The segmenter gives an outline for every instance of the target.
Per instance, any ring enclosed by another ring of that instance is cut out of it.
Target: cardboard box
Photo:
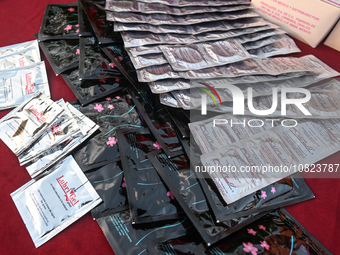
[[[330,47],[339,51],[340,51],[340,21],[339,21],[325,41],[324,44]]]
[[[340,17],[340,8],[319,0],[252,0],[251,4],[256,12],[269,21],[280,26],[283,30],[287,31],[289,35],[315,48],[326,36]]]

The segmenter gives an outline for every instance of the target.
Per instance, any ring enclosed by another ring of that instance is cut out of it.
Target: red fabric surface
[[[36,249],[22,220],[11,198],[10,194],[31,179],[24,167],[20,167],[16,156],[0,140],[0,195],[0,254],[87,254],[114,254],[101,230],[89,213],[42,246]],[[340,254],[340,247],[337,242],[340,238],[340,201],[340,179],[307,179],[306,181],[313,191],[316,198],[299,204],[287,207],[288,211],[323,244],[334,254]],[[2,19],[0,29],[0,47],[35,39],[33,35],[39,31],[46,4],[63,3],[69,2],[65,0],[42,0],[38,1],[16,0],[1,0],[0,5],[0,15]],[[313,54],[333,68],[340,72],[340,53],[322,44],[314,49],[303,43],[297,42],[302,52],[293,56],[301,56],[309,54]],[[56,77],[50,65],[46,63],[52,99],[56,100],[63,98],[68,101],[77,99],[60,76]],[[339,163],[340,152],[320,162],[321,163]],[[0,118],[7,114],[10,110],[0,111]],[[43,55],[42,59],[47,61]]]

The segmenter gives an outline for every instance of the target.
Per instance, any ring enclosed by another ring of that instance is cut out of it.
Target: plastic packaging
[[[89,172],[85,173],[86,176],[89,180],[94,188],[101,198],[103,202],[91,211],[94,219],[96,219],[107,216],[111,214],[123,211],[129,209],[127,197],[126,187],[122,184],[126,181],[124,181],[124,174],[122,170],[120,162],[114,162]]]
[[[65,141],[80,130],[80,129],[68,108],[63,100],[60,100],[56,103],[64,109],[63,115],[58,119],[46,130],[44,134],[41,135],[29,148],[19,155],[19,159],[20,165],[26,164],[33,159],[48,150],[52,148]]]
[[[183,155],[172,159],[168,159],[165,154],[164,154],[159,151],[155,151],[148,154],[148,157],[157,170],[163,180],[169,188],[171,192],[185,212],[190,220],[201,236],[208,245],[212,244],[228,236],[242,227],[257,219],[259,215],[236,219],[219,223],[215,223],[212,213],[210,212],[208,204],[194,172],[191,171],[187,160]]]
[[[144,68],[142,69],[136,70],[139,82],[150,82],[158,80],[171,78],[202,79],[229,77],[236,77],[248,75],[277,75],[298,72],[307,72],[322,73],[318,70],[326,65],[312,55],[308,55],[300,58],[284,57],[280,57],[265,59],[257,59],[259,58],[250,59],[240,62],[230,64],[225,66],[208,68],[199,70],[195,70],[184,72],[177,72],[172,69],[170,65],[166,64]]]
[[[84,10],[80,0],[78,0],[78,14],[79,32],[79,36],[83,37],[92,36],[93,36],[94,33],[91,26],[90,22]]]
[[[234,20],[243,18],[247,18],[258,17],[259,15],[253,11],[249,10],[242,10],[242,11],[222,13],[209,13],[197,14],[178,16],[173,16],[165,14],[147,14],[124,12],[116,12],[106,11],[106,16],[107,20],[112,21],[126,23],[144,23],[156,25],[190,25],[205,22],[224,20]]]
[[[67,3],[65,4],[48,4],[46,7],[43,19],[38,36],[39,41],[51,40],[64,39],[77,39],[79,36],[78,11],[78,7],[77,3]]]
[[[118,128],[139,127],[143,124],[137,111],[135,104],[125,90],[123,90],[111,95],[104,99],[98,100],[85,106],[81,106],[76,102],[72,105],[77,108],[80,112],[92,120],[101,127],[99,129],[100,132],[94,136],[73,153],[73,155],[78,164],[84,172],[120,160],[116,137],[116,131]]]
[[[236,41],[232,39],[227,40],[187,45],[167,46],[160,46],[165,58],[167,59],[173,70],[178,71],[198,70],[210,67],[223,65],[236,62],[245,60],[250,58],[250,56],[243,46]]]
[[[147,243],[157,238],[164,236],[168,236],[175,232],[181,232],[191,227],[191,223],[186,217],[184,220],[176,221],[168,221],[161,223],[151,223],[144,225],[140,225],[132,224],[131,216],[129,210],[121,212],[97,219],[97,221],[113,250],[115,254],[133,255],[142,254],[147,254],[147,251],[145,247]]]
[[[247,5],[221,6],[212,7],[208,6],[192,6],[184,8],[173,7],[157,3],[145,3],[134,1],[106,1],[105,9],[110,11],[117,12],[138,12],[146,14],[150,14],[157,13],[161,14],[180,15],[184,15],[200,13],[224,12],[228,12],[248,9],[250,7]]]
[[[0,70],[6,70],[34,65],[40,62],[40,55],[38,51],[35,47],[31,47],[22,51],[13,53],[9,55],[7,55],[0,57]]]
[[[170,0],[140,0],[139,2],[151,3],[155,3],[173,6],[183,7],[186,6],[215,6],[234,5],[240,5],[244,4],[249,5],[251,1],[245,0],[231,0],[233,1],[227,0],[207,0],[203,2],[202,1],[194,0],[174,0],[176,1]]]
[[[106,15],[104,5],[105,7],[105,1],[95,1],[79,0],[85,13],[96,36],[98,40],[99,44],[107,44],[114,43],[122,41],[119,33],[114,32],[113,27],[113,22],[111,22],[106,19]]]
[[[308,89],[311,93],[311,97],[309,101],[305,102],[303,106],[307,112],[303,113],[300,108],[300,107],[294,104],[290,104],[285,107],[285,114],[290,117],[299,118],[321,118],[325,119],[334,118],[339,118],[340,113],[337,107],[340,103],[338,98],[340,83],[337,79],[331,79],[333,80],[324,81],[314,84],[314,87]],[[191,91],[181,91],[183,92],[176,91],[170,92],[175,99],[180,107],[187,109],[195,109],[190,107],[198,102],[197,94],[201,95],[201,91],[197,91],[197,89],[191,89]],[[245,109],[245,115],[255,116],[253,112],[249,110],[251,105],[256,109],[261,111],[270,110],[273,105],[273,95],[259,97],[257,94],[257,97],[253,98],[247,102]],[[209,111],[218,112],[233,112],[233,104],[229,98],[228,102],[221,105],[214,106],[210,105],[207,107]],[[278,94],[278,100],[276,109],[271,111],[270,116],[282,116],[281,99],[281,94]],[[288,93],[287,99],[300,99],[305,97],[305,94],[301,93]],[[229,97],[227,90],[216,90],[221,95],[220,99]],[[306,86],[311,85],[310,83],[303,83],[299,86]],[[269,114],[263,114],[263,116],[269,116]],[[285,89],[281,85],[280,88]]]
[[[228,204],[234,202],[241,198],[265,187],[302,169],[307,165],[314,163],[340,150],[340,145],[339,138],[340,132],[338,127],[340,123],[338,119],[322,120],[317,120],[303,119],[295,126],[288,119],[289,127],[281,125],[244,139],[201,156],[203,167],[196,171],[206,172],[211,176],[224,200]],[[215,169],[231,166],[233,171],[221,171]],[[254,170],[251,171],[243,170],[253,166]],[[279,171],[270,170],[278,167]],[[328,173],[323,173],[325,177]]]
[[[265,58],[280,55],[290,54],[293,53],[301,52],[300,50],[292,39],[288,37],[286,37],[286,38],[256,49],[254,49],[248,50],[249,54],[253,57]]]
[[[64,109],[40,92],[36,92],[32,97],[25,101],[5,116],[0,121],[0,137],[5,144],[17,155],[21,153],[26,149],[46,131],[52,123],[62,115]]]
[[[79,48],[79,39],[68,39],[70,40],[44,41],[38,43],[40,47],[54,71],[56,75],[78,66],[79,62],[80,49]]]
[[[37,52],[39,55],[39,60],[40,58],[40,54],[39,50],[38,41],[36,40],[31,40],[33,41],[29,41],[21,43],[11,45],[2,47],[0,47],[0,57],[7,56],[5,55],[10,55],[14,53],[23,51],[33,47],[37,50]]]
[[[114,31],[142,31],[156,33],[162,33],[189,34],[194,35],[207,32],[220,31],[227,31],[237,29],[241,29],[271,25],[274,29],[279,27],[270,23],[259,17],[251,18],[237,20],[225,21],[216,21],[201,23],[190,25],[183,26],[177,25],[154,25],[143,23],[126,23],[114,22]]]
[[[285,40],[289,38],[286,34],[279,34],[281,35],[276,35],[265,38],[252,42],[244,43],[243,45],[246,50],[250,50],[257,49],[262,47],[273,43],[278,41]]]
[[[133,96],[130,98],[134,101],[141,116],[147,125],[154,136],[157,140],[159,148],[162,148],[169,157],[173,157],[182,154],[183,152],[175,130],[170,118],[167,113],[164,107],[160,103],[156,97],[146,88],[141,88],[138,90],[138,94],[132,91],[129,93]]]
[[[165,58],[163,53],[148,54],[140,56],[135,56],[128,52],[128,53],[133,64],[136,69],[144,68],[150,66],[163,64],[168,63],[167,59]]]
[[[80,131],[76,133],[64,142],[56,146],[37,157],[25,166],[29,174],[34,178],[43,172],[48,168],[54,164],[67,155],[78,146],[86,140],[94,133],[98,130],[99,126],[98,126],[92,121],[78,111],[72,106],[67,102],[66,105],[77,122],[77,124],[80,128]]]
[[[200,80],[176,79],[169,79],[159,80],[152,82],[148,83],[151,90],[154,94],[159,94],[168,92],[176,90],[183,90],[198,87],[207,87],[202,84],[206,84],[213,87],[217,87],[224,84],[241,84],[238,86],[248,86],[242,83],[251,84],[256,83],[256,87],[253,88],[257,90],[257,88],[262,84],[269,81],[272,82],[280,81],[294,78],[303,76],[307,73],[305,72],[298,73],[293,73],[283,74],[275,76],[270,75],[242,76],[231,78],[208,79]],[[326,73],[325,77],[332,77],[337,76],[338,73],[334,70],[330,69],[333,71]],[[266,87],[271,83],[267,83]]]
[[[212,255],[217,254],[221,255],[234,254],[294,254],[332,255],[331,253],[292,216],[284,209],[280,209],[270,213],[236,233],[217,245],[214,245],[205,249],[203,245],[200,245],[192,251],[196,255]]]
[[[121,33],[124,43],[125,47],[129,48],[134,47],[139,47],[147,45],[166,44],[190,44],[209,41],[213,41],[225,39],[230,38],[234,38],[238,41],[243,43],[254,40],[253,38],[249,38],[249,34],[255,33],[257,35],[256,39],[259,38],[268,37],[274,35],[287,33],[285,31],[275,28],[276,26],[269,24],[263,26],[246,28],[244,29],[238,29],[227,31],[215,31],[202,33],[194,35],[180,34],[173,33],[155,34],[152,32],[134,31],[130,32],[130,31]]]
[[[217,189],[210,179],[204,179],[204,177],[200,178],[200,183],[207,182],[208,192],[204,191],[217,220],[222,221],[239,217],[272,210],[275,209],[297,203],[314,198],[314,195],[299,173],[298,173],[278,181],[264,188],[260,191],[255,192],[233,203],[227,205],[219,195],[219,193]],[[261,195],[265,193],[268,196],[264,198]]]
[[[52,238],[85,214],[101,202],[101,199],[93,188],[72,157],[69,156],[50,170],[44,175],[39,178],[32,180],[11,194],[13,200],[23,220],[36,247],[40,246]]]
[[[0,71],[1,80],[0,81],[0,110],[2,110],[15,107],[22,103],[26,100],[32,97],[34,93],[39,91],[48,97],[50,97],[50,93],[48,81],[45,64],[44,62],[41,62],[31,66],[7,70]]]
[[[128,82],[125,80],[117,80],[117,78],[106,78],[95,80],[97,79],[87,79],[79,80],[79,70],[74,70],[65,73],[61,75],[65,81],[77,98],[81,104],[83,106],[99,99],[107,96],[113,93],[122,89],[128,85]]]
[[[79,75],[80,79],[99,79],[112,78],[125,79],[125,78],[117,67],[117,65],[110,60],[103,52],[99,46],[95,42],[96,38],[91,38],[91,40],[80,37],[80,54],[79,71]]]
[[[146,244],[149,254],[154,255],[196,255],[192,252],[200,242],[201,238],[197,232],[194,228],[190,228],[190,229],[183,231],[178,232],[174,232],[167,236],[160,237]]]
[[[158,145],[155,139],[151,133],[146,127],[134,130],[119,130],[117,133],[118,144],[125,178],[125,184],[127,191],[130,211],[131,211],[132,224],[150,223],[160,221],[184,218],[184,215],[176,200],[171,197],[171,193],[164,183],[158,175],[156,170],[147,157],[147,153],[151,152],[157,149]]]
[[[116,43],[118,44],[113,44],[109,45],[101,46],[101,49],[109,58],[117,67],[125,77],[134,87],[138,87],[136,83],[137,82],[137,78],[135,73],[135,69],[129,56],[124,47],[123,43]]]

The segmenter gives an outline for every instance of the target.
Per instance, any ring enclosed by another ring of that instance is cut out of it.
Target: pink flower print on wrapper
[[[119,78],[115,78],[115,82],[119,82],[121,80]]]
[[[255,231],[252,229],[247,229],[249,235],[250,234],[251,234],[255,236],[256,235],[256,231]]]
[[[109,101],[112,99],[109,97],[107,97],[106,100]]]
[[[258,229],[261,229],[265,231],[266,229],[267,228],[262,225],[257,226],[260,228]]]
[[[110,105],[109,103],[108,108],[112,110],[114,107],[111,103]]]
[[[126,184],[125,177],[123,179],[124,183],[123,181],[122,186],[124,188],[126,188]]]
[[[115,137],[109,137],[108,140],[107,145],[114,146],[112,145],[116,144]]]
[[[115,66],[117,65],[112,62],[108,65],[112,68],[117,67]]]
[[[269,250],[270,246],[265,242],[267,241],[262,241],[264,242],[260,241],[261,245],[261,247],[266,248],[264,249]]]
[[[75,27],[79,27],[79,24],[76,24]]]
[[[93,108],[99,111],[97,112],[101,112],[103,109],[104,111],[104,109],[101,104],[95,104],[97,105]]]
[[[108,78],[102,78],[101,77],[100,82],[106,83],[107,79]],[[111,99],[112,98],[108,99],[111,100]]]
[[[77,49],[76,51],[76,55],[77,53],[79,56],[80,52],[80,49]]]
[[[243,247],[243,249],[245,252],[249,252],[253,255],[257,255],[258,248],[257,250],[256,246],[255,248],[252,243],[248,242],[247,244],[243,242],[244,249]]]
[[[261,197],[264,199],[267,197],[266,191],[261,191],[262,193]]]
[[[171,198],[173,200],[174,200],[174,196],[172,192],[170,191],[168,191],[167,194],[167,196]]]
[[[117,96],[114,98],[119,99],[120,99],[120,96]]]
[[[72,25],[68,25],[63,29],[67,31],[68,31],[72,29]]]
[[[272,193],[274,194],[276,191],[275,187],[272,187],[271,190]]]
[[[79,29],[78,29],[74,32],[79,33]]]
[[[71,7],[71,8],[68,9],[69,12],[74,12],[75,10],[75,9]]]
[[[153,145],[155,148],[160,149],[162,148],[160,144],[156,141]]]

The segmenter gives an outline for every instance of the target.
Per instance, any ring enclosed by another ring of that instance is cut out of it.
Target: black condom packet
[[[79,36],[78,10],[78,3],[68,3],[66,4],[48,4],[46,7],[43,19],[38,36],[39,41],[65,39],[77,39]]]
[[[221,221],[249,215],[256,213],[267,211],[290,205],[310,199],[314,198],[314,195],[300,174],[298,173],[278,181],[264,188],[238,200],[228,205],[224,202],[212,180],[201,175],[203,173],[197,173],[201,183],[205,182],[209,190],[206,194],[212,209],[213,210],[217,220]]]
[[[106,20],[105,1],[91,1],[81,0],[81,5],[84,10],[92,28],[95,34],[98,39],[99,44],[107,44],[119,42],[122,42],[122,37],[121,39],[120,33],[114,32],[113,22]]]
[[[79,75],[80,79],[95,79],[114,78],[118,80],[125,79],[125,77],[117,67],[116,64],[111,61],[104,53],[96,42],[96,39],[93,37],[88,38],[82,37],[80,39],[80,52],[79,71]]]
[[[91,26],[86,14],[84,10],[80,1],[81,0],[78,0],[78,14],[79,32],[79,36],[83,37],[94,36],[94,33]]]
[[[39,45],[44,54],[48,60],[54,71],[56,75],[64,72],[67,70],[77,67],[79,63],[79,57],[80,53],[79,44],[79,38],[75,39],[52,40],[44,41],[39,41]]]
[[[158,238],[146,244],[148,252],[152,255],[194,255],[193,250],[199,245],[201,238],[197,232],[194,228],[190,228],[186,230],[178,232],[174,232],[169,235]]]
[[[138,128],[140,129],[118,130],[116,135],[125,178],[129,204],[132,219],[134,224],[148,223],[152,222],[184,218],[185,215],[167,187],[160,177],[147,156],[147,154],[158,149],[158,144],[148,128]]]
[[[79,69],[74,70],[74,69],[66,72],[61,75],[67,84],[73,92],[79,101],[82,106],[83,106],[99,99],[106,97],[111,94],[128,86],[128,81],[123,79],[121,80],[117,78],[90,79],[85,79],[79,80]]]
[[[229,238],[222,241],[205,249],[203,245],[200,245],[196,248],[193,251],[195,255],[211,255],[238,254],[242,255],[253,254],[274,254],[323,255],[332,254],[291,215],[284,209],[278,209],[268,214],[239,231],[230,236]]]
[[[140,254],[143,255],[148,254],[146,247],[145,249],[147,243],[162,236],[168,236],[175,232],[179,232],[184,231],[190,227],[191,223],[187,218],[177,221],[167,221],[160,224],[153,224],[141,225],[132,224],[131,216],[129,210],[128,210],[97,219],[97,222],[101,228],[112,248],[115,254],[132,255],[136,255]]]
[[[189,138],[190,136],[190,130],[188,124],[189,122],[190,124],[190,119],[187,115],[183,109],[177,109],[172,107],[166,106],[165,107],[166,109],[173,122],[176,126],[180,133],[182,139],[183,138]]]
[[[183,154],[182,148],[171,119],[163,105],[159,101],[158,97],[152,94],[148,88],[139,88],[137,94],[130,89],[130,94],[132,95],[132,99],[135,103],[144,120],[157,140],[158,143],[167,155],[169,157],[174,157]]]
[[[130,58],[125,49],[123,44],[121,43],[116,43],[114,44],[113,44],[101,46],[101,49],[104,53],[116,66],[130,82],[136,88],[137,84],[136,82],[137,80],[136,71],[132,63]]]
[[[119,162],[114,162],[101,167],[85,174],[88,179],[102,200],[103,202],[96,207],[91,211],[93,218],[97,219],[108,215],[123,211],[129,209],[128,204],[125,182],[124,174]]]
[[[215,243],[257,219],[262,216],[261,214],[253,215],[241,218],[215,223],[212,212],[211,212],[199,182],[195,175],[195,173],[190,170],[189,162],[184,155],[178,156],[170,159],[159,150],[148,154],[148,157],[157,170],[163,180],[171,191],[172,195],[175,197],[182,208],[207,245]]]
[[[93,121],[100,127],[99,132],[89,140],[83,143],[73,154],[76,161],[84,172],[119,160],[120,159],[116,137],[115,137],[117,129],[122,128],[137,127],[141,127],[142,122],[135,106],[129,95],[123,90],[111,95],[104,99],[96,101],[85,106],[82,106],[76,102],[71,104],[78,110]]]

